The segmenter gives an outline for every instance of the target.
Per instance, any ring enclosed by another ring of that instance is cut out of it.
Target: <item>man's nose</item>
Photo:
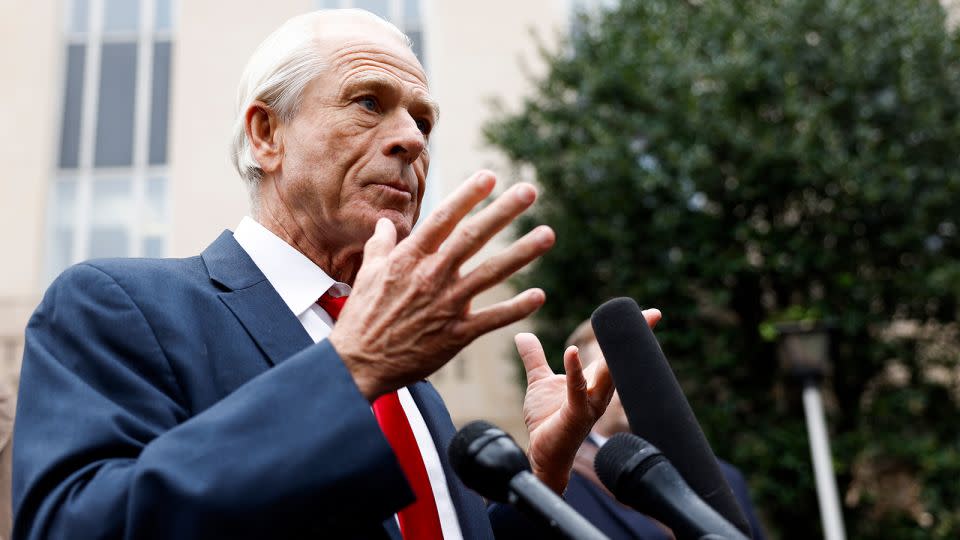
[[[420,130],[415,119],[405,111],[398,111],[390,126],[389,131],[383,146],[384,155],[399,157],[408,163],[413,163],[422,153],[426,146],[425,136]]]

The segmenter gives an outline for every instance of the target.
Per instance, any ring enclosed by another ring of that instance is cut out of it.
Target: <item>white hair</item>
[[[374,20],[396,34],[408,47],[412,47],[412,41],[395,26],[372,13],[362,10],[350,9],[346,10],[319,10],[291,18],[266,38],[256,49],[246,65],[240,80],[237,95],[237,113],[231,144],[231,157],[234,165],[247,187],[254,213],[256,212],[258,186],[263,177],[263,172],[253,153],[245,131],[246,111],[254,101],[261,101],[276,112],[281,122],[290,122],[300,109],[304,88],[324,70],[327,54],[317,44],[324,24],[337,24],[338,20],[346,22],[351,18]]]

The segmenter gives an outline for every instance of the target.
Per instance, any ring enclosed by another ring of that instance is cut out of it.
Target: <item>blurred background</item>
[[[850,538],[960,538],[960,327],[960,46],[953,2],[930,0],[586,0],[466,1],[409,0],[0,0],[0,100],[7,108],[7,127],[0,132],[0,222],[5,256],[0,287],[0,388],[15,393],[26,322],[50,280],[72,263],[101,256],[182,257],[194,255],[246,213],[245,191],[227,156],[239,74],[256,45],[287,18],[316,8],[361,7],[385,17],[411,36],[444,113],[431,141],[432,160],[424,213],[478,167],[498,170],[502,186],[519,179],[537,181],[544,196],[516,234],[544,221],[558,230],[557,247],[513,285],[544,287],[549,301],[532,324],[558,362],[566,335],[608,297],[627,295],[665,312],[657,334],[716,453],[742,469],[771,538],[815,538],[821,531],[799,386],[779,349],[785,322],[828,327],[830,344],[823,349],[822,388],[844,518]],[[522,380],[511,339],[519,325],[482,337],[432,378],[458,424],[480,417],[504,427],[523,442]],[[509,286],[481,296],[481,304],[508,297]]]

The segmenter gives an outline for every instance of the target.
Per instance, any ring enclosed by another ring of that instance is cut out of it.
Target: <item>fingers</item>
[[[471,339],[508,325],[528,317],[543,305],[545,301],[545,293],[540,289],[534,288],[523,292],[506,301],[501,302],[467,315],[466,319],[457,325],[457,331],[468,335]]]
[[[479,171],[460,186],[439,205],[410,236],[409,240],[425,253],[435,253],[457,225],[469,212],[474,207],[491,193],[496,182],[495,176],[489,171]]]
[[[544,351],[541,344],[536,336],[531,333],[520,333],[515,336],[515,344],[523,362],[527,377],[527,385],[531,384],[536,381],[553,375],[553,371],[548,365]]]
[[[656,327],[662,317],[661,311],[655,308],[647,309],[642,311],[642,313],[647,323],[651,329]]]
[[[563,360],[566,373],[567,400],[570,405],[579,410],[583,407],[587,399],[587,382],[585,378],[581,360],[580,360],[578,347],[570,346],[565,351]]]
[[[380,218],[376,224],[374,233],[366,243],[364,247],[364,260],[370,260],[374,258],[388,255],[395,246],[397,235],[395,225],[387,218]]]
[[[460,293],[466,296],[471,297],[499,283],[548,251],[553,245],[555,241],[555,234],[549,226],[540,226],[514,242],[508,248],[487,260],[464,277],[461,283]]]
[[[461,224],[456,229],[444,249],[451,265],[458,266],[467,260],[483,247],[494,235],[513,221],[524,211],[531,206],[536,199],[537,194],[535,188],[531,184],[522,183],[514,186],[498,197],[488,206]]]
[[[585,377],[588,382],[588,399],[596,406],[602,410],[606,407],[612,397],[614,390],[614,381],[607,365],[604,360],[592,362],[585,370]]]

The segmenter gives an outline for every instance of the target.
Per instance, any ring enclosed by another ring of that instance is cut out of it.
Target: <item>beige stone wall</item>
[[[0,280],[0,384],[14,386],[18,377],[24,327],[39,298],[43,284],[43,270],[47,189],[54,170],[54,155],[58,143],[62,78],[63,47],[60,39],[61,3],[56,0],[36,0],[29,3],[0,2],[0,44],[0,69],[4,82],[0,87],[0,100],[5,110],[5,128],[0,133],[0,163],[4,163],[0,187],[0,232],[4,254]]]

